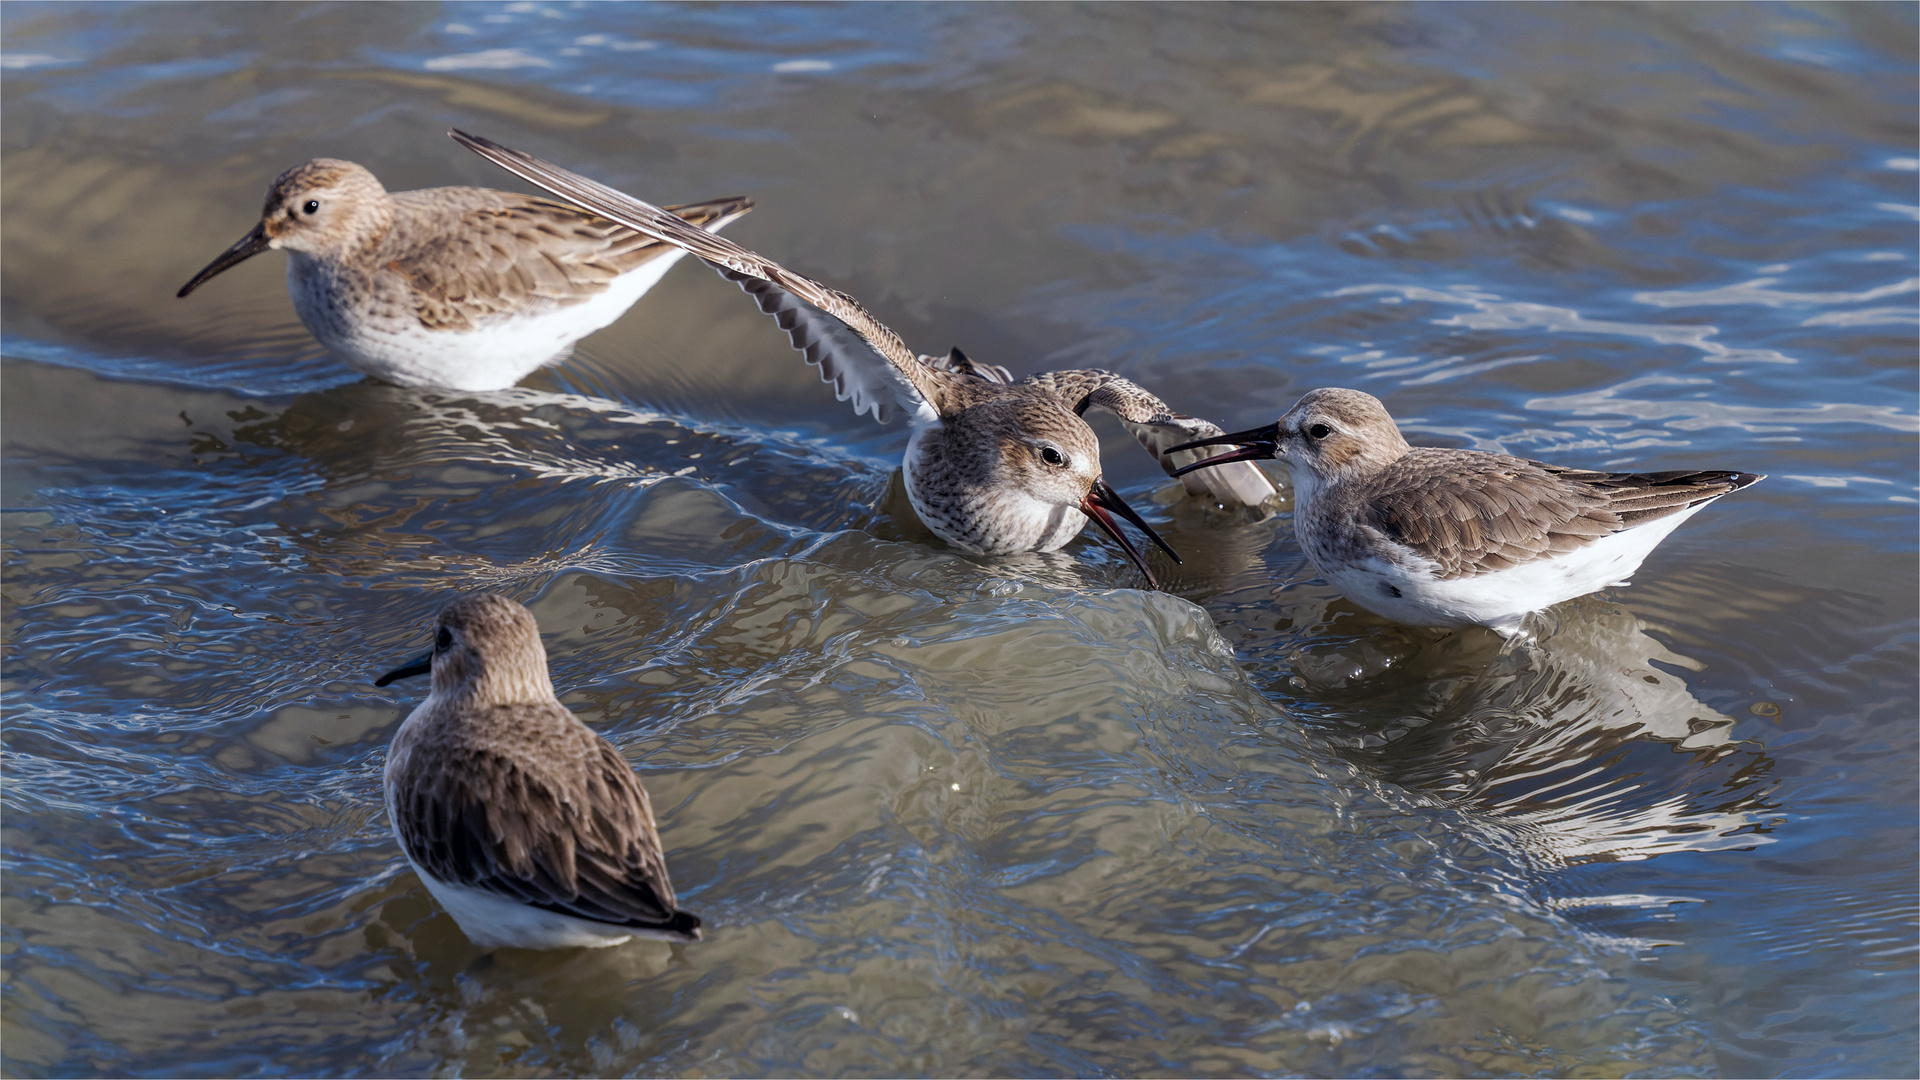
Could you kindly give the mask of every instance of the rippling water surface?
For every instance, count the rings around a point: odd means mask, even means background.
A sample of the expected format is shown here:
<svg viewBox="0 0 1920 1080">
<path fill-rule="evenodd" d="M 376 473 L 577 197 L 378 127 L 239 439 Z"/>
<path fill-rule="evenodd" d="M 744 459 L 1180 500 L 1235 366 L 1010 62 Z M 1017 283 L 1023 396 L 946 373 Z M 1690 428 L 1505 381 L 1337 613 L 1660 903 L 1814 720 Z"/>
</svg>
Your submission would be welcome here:
<svg viewBox="0 0 1920 1080">
<path fill-rule="evenodd" d="M 0 10 L 4 30 L 5 1068 L 9 1074 L 1429 1074 L 1910 1076 L 1916 1073 L 1916 21 L 1913 6 L 614 6 L 519 2 L 500 5 L 21 5 Z M 1358 610 L 1317 579 L 1281 513 L 1249 523 L 1185 500 L 1114 424 L 1101 425 L 1110 479 L 1188 556 L 1157 595 L 1099 538 L 1052 555 L 985 561 L 923 542 L 888 492 L 905 435 L 850 415 L 733 287 L 685 263 L 620 322 L 511 392 L 449 395 L 365 383 L 324 355 L 291 313 L 279 254 L 258 258 L 180 302 L 172 291 L 249 227 L 269 178 L 311 155 L 357 159 L 395 188 L 512 181 L 442 137 L 456 123 L 667 203 L 742 191 L 760 204 L 730 235 L 860 298 L 925 352 L 953 345 L 1011 368 L 1111 367 L 1234 429 L 1269 421 L 1309 387 L 1351 385 L 1382 396 L 1416 442 L 1495 449 L 1595 468 L 1735 467 L 1771 475 L 1678 530 L 1628 587 L 1562 607 L 1536 644 L 1400 628 Z M 421 647 L 429 617 L 458 589 L 519 597 L 539 616 L 563 699 L 645 772 L 682 896 L 712 930 L 697 947 L 482 955 L 432 902 L 389 838 L 377 782 L 387 739 L 420 690 L 375 691 L 368 677 Z"/>
</svg>

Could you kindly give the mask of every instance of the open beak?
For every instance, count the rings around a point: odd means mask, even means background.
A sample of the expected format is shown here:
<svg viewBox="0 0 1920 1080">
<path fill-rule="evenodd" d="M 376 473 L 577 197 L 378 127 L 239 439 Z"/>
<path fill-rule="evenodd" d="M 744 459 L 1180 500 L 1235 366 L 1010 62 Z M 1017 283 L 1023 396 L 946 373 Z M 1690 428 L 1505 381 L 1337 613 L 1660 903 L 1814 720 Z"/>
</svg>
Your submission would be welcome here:
<svg viewBox="0 0 1920 1080">
<path fill-rule="evenodd" d="M 397 680 L 423 675 L 430 674 L 433 652 L 429 650 L 405 664 L 383 674 L 374 681 L 375 687 L 384 687 Z"/>
<path fill-rule="evenodd" d="M 1177 564 L 1183 561 L 1134 510 L 1102 479 L 1095 481 L 1081 505 L 1080 509 L 1118 543 L 1147 580 L 1150 587 L 1157 590 L 1159 585 L 1139 550 L 1131 543 L 1111 516 L 1117 513 L 1138 528 Z"/>
<path fill-rule="evenodd" d="M 1240 445 L 1240 449 L 1196 462 L 1174 470 L 1171 475 L 1175 477 L 1202 468 L 1235 462 L 1279 457 L 1279 425 L 1277 421 L 1265 427 L 1192 441 L 1168 448 L 1164 453 L 1170 454 L 1178 451 L 1213 445 Z"/>
<path fill-rule="evenodd" d="M 176 293 L 177 297 L 184 298 L 208 280 L 224 271 L 269 248 L 271 243 L 262 222 L 200 271 Z"/>
</svg>

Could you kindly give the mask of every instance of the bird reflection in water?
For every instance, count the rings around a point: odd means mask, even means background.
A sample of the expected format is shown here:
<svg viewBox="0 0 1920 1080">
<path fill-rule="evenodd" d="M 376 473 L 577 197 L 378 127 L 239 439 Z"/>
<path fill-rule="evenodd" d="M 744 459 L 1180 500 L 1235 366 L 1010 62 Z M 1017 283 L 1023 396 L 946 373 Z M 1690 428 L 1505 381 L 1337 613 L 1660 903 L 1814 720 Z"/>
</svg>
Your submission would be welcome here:
<svg viewBox="0 0 1920 1080">
<path fill-rule="evenodd" d="M 303 393 L 275 413 L 255 407 L 229 413 L 234 440 L 310 458 L 330 480 L 348 480 L 391 466 L 460 463 L 522 469 L 530 474 L 555 479 L 637 479 L 658 476 L 661 472 L 636 464 L 630 448 L 623 453 L 624 440 L 646 441 L 651 435 L 669 439 L 684 432 L 666 418 L 626 404 L 574 394 L 517 387 L 491 391 L 452 391 L 398 387 L 369 380 Z"/>
<path fill-rule="evenodd" d="M 1698 700 L 1674 670 L 1700 667 L 1656 640 L 1633 613 L 1596 597 L 1554 608 L 1554 623 L 1530 641 L 1504 647 L 1491 635 L 1451 633 L 1415 642 L 1404 663 L 1361 656 L 1368 639 L 1346 642 L 1330 651 L 1295 654 L 1297 678 L 1306 681 L 1383 665 L 1393 673 L 1360 679 L 1349 693 L 1366 697 L 1365 707 L 1322 722 L 1322 730 L 1370 774 L 1454 806 L 1486 827 L 1489 843 L 1516 850 L 1540 868 L 1643 859 L 1670 852 L 1748 848 L 1772 842 L 1768 830 L 1771 761 L 1757 744 L 1732 739 L 1733 719 Z M 1378 717 L 1398 711 L 1406 720 L 1382 726 Z"/>
</svg>

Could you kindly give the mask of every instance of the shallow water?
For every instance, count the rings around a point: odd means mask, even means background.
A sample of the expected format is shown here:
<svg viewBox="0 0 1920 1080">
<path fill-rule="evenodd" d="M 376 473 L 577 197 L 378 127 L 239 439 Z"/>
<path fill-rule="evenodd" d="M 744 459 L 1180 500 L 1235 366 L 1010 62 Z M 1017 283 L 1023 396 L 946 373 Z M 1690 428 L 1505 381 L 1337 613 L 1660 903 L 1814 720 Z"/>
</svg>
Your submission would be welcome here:
<svg viewBox="0 0 1920 1080">
<path fill-rule="evenodd" d="M 1189 1074 L 1912 1075 L 1916 1073 L 1916 24 L 1912 6 L 634 7 L 512 5 L 6 5 L 0 272 L 4 307 L 5 689 L 4 1066 L 7 1074 Z M 1625 588 L 1562 607 L 1535 645 L 1393 627 L 1319 583 L 1281 514 L 1248 523 L 1186 501 L 1114 424 L 1101 424 L 1109 479 L 1188 557 L 1156 595 L 1097 537 L 1052 555 L 985 561 L 922 542 L 888 496 L 904 436 L 841 407 L 734 288 L 687 264 L 569 362 L 502 394 L 434 394 L 359 382 L 299 327 L 270 254 L 178 302 L 172 291 L 245 230 L 272 175 L 316 154 L 358 159 L 394 188 L 511 181 L 441 136 L 457 124 L 667 203 L 743 191 L 760 203 L 729 235 L 861 298 L 910 342 L 1028 370 L 1104 365 L 1231 429 L 1268 422 L 1308 387 L 1347 384 L 1381 395 L 1414 439 L 1611 468 L 1741 467 L 1770 477 L 1688 521 Z M 375 691 L 368 678 L 421 647 L 430 615 L 458 589 L 520 597 L 539 615 L 563 699 L 644 770 L 683 899 L 712 929 L 696 947 L 482 955 L 435 906 L 389 838 L 377 783 L 386 740 L 420 690 Z"/>
</svg>

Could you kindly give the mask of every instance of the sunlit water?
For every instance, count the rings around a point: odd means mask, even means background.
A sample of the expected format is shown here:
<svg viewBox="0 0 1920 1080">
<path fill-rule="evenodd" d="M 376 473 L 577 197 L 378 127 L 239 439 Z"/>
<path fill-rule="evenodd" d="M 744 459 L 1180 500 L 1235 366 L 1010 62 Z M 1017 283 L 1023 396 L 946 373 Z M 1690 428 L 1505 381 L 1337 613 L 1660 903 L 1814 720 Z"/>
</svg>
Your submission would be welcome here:
<svg viewBox="0 0 1920 1080">
<path fill-rule="evenodd" d="M 8 6 L 4 9 L 5 631 L 4 1069 L 10 1074 L 1437 1074 L 1910 1076 L 1916 1073 L 1916 33 L 1913 7 L 629 7 L 513 5 Z M 1234 429 L 1269 421 L 1308 387 L 1347 384 L 1381 395 L 1414 439 L 1607 468 L 1736 467 L 1770 477 L 1690 520 L 1625 588 L 1559 608 L 1535 644 L 1400 628 L 1359 611 L 1315 578 L 1281 513 L 1250 523 L 1187 502 L 1115 425 L 1102 423 L 1109 477 L 1187 557 L 1155 595 L 1096 537 L 1049 556 L 982 561 L 922 541 L 888 494 L 904 434 L 850 415 L 733 287 L 687 264 L 570 362 L 503 394 L 431 394 L 361 382 L 326 357 L 294 319 L 272 254 L 177 302 L 172 291 L 249 227 L 267 180 L 310 155 L 358 159 L 395 188 L 509 181 L 441 136 L 456 123 L 665 202 L 747 192 L 760 204 L 730 235 L 860 297 L 925 352 L 953 345 L 1011 368 L 1109 366 Z M 711 928 L 696 947 L 482 955 L 430 900 L 389 837 L 377 784 L 387 738 L 420 689 L 374 690 L 368 677 L 419 649 L 435 609 L 476 587 L 527 600 L 543 626 L 562 698 L 644 770 L 683 899 Z"/>
</svg>

